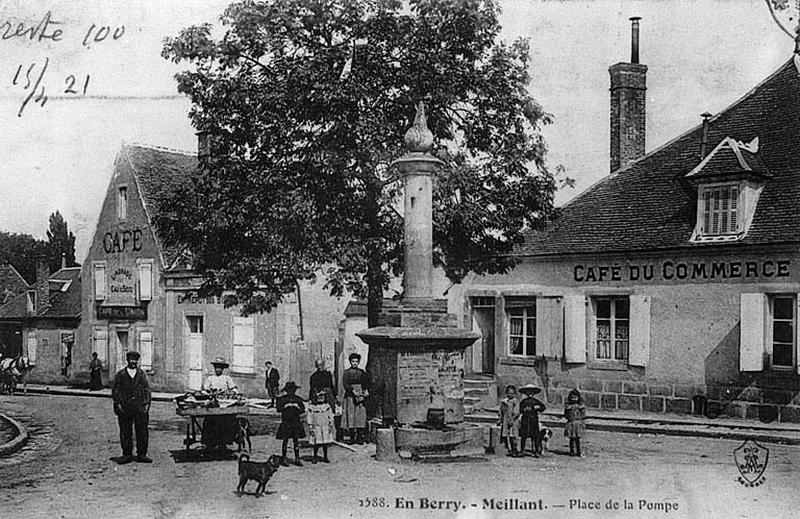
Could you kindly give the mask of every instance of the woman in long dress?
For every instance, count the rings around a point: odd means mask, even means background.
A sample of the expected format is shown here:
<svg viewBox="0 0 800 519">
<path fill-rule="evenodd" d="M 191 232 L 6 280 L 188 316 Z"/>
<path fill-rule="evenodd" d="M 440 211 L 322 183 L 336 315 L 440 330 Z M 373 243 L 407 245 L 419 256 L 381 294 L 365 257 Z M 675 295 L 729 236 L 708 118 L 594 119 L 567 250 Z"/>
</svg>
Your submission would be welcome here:
<svg viewBox="0 0 800 519">
<path fill-rule="evenodd" d="M 362 445 L 366 438 L 366 409 L 364 403 L 365 398 L 368 394 L 367 385 L 367 373 L 358 367 L 361 357 L 358 353 L 351 353 L 348 358 L 352 366 L 343 373 L 343 382 L 344 392 L 341 428 L 349 431 L 349 444 L 357 443 Z"/>
</svg>

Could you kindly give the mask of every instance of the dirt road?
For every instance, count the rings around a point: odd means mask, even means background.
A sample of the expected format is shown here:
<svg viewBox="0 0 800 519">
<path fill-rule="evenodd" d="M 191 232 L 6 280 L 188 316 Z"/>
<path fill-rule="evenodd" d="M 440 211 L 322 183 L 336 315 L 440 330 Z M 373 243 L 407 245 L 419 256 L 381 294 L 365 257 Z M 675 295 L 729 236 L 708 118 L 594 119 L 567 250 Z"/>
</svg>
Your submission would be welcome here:
<svg viewBox="0 0 800 519">
<path fill-rule="evenodd" d="M 732 452 L 740 443 L 732 441 L 614 433 L 591 433 L 585 442 L 586 459 L 568 457 L 564 436 L 555 434 L 548 454 L 542 459 L 487 456 L 485 460 L 446 464 L 382 463 L 371 458 L 375 448 L 365 447 L 356 453 L 336 447 L 331 450 L 332 463 L 282 468 L 268 485 L 269 496 L 236 496 L 236 461 L 187 461 L 182 451 L 184 420 L 176 416 L 171 404 L 155 402 L 151 411 L 151 464 L 117 465 L 109 459 L 120 454 L 116 421 L 108 399 L 52 396 L 2 396 L 0 410 L 30 425 L 31 444 L 11 459 L 0 459 L 0 518 L 98 518 L 303 518 L 378 517 L 463 518 L 698 517 L 795 517 L 800 506 L 797 490 L 800 473 L 800 448 L 770 444 L 765 483 L 748 489 L 740 483 Z M 253 436 L 254 458 L 264 458 L 280 449 L 272 435 Z M 256 483 L 250 482 L 247 490 L 253 491 Z"/>
</svg>

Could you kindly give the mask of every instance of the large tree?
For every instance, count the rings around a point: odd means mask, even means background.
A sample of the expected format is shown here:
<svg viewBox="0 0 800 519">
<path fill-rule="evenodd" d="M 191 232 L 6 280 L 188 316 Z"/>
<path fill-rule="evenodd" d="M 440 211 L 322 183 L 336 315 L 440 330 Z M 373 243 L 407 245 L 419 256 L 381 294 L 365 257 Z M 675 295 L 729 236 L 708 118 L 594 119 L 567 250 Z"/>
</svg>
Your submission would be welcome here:
<svg viewBox="0 0 800 519">
<path fill-rule="evenodd" d="M 47 243 L 32 236 L 25 234 L 20 234 L 0 231 L 0 264 L 8 263 L 13 266 L 25 280 L 29 284 L 36 282 L 36 276 L 37 260 L 42 257 L 47 255 L 48 250 Z"/>
<path fill-rule="evenodd" d="M 51 273 L 60 269 L 62 264 L 62 256 L 67 267 L 72 267 L 77 265 L 75 258 L 75 235 L 68 229 L 68 225 L 58 210 L 49 216 L 49 227 L 47 231 L 48 247 L 48 259 L 49 269 Z"/>
<path fill-rule="evenodd" d="M 469 273 L 504 273 L 515 265 L 514 251 L 526 229 L 535 228 L 554 213 L 553 198 L 559 179 L 545 166 L 545 145 L 539 128 L 550 119 L 529 93 L 529 47 L 523 38 L 507 45 L 499 40 L 498 6 L 492 0 L 247 0 L 230 5 L 222 16 L 219 34 L 208 24 L 188 28 L 164 42 L 163 57 L 188 66 L 176 76 L 179 91 L 192 99 L 191 120 L 198 131 L 210 133 L 214 154 L 201 161 L 202 167 L 194 183 L 184 186 L 163 204 L 155 223 L 175 241 L 185 243 L 194 254 L 193 265 L 205 273 L 204 291 L 229 294 L 226 304 L 242 304 L 244 313 L 269 310 L 302 279 L 312 279 L 322 271 L 333 295 L 346 290 L 368 299 L 368 325 L 374 326 L 389 279 L 402 273 L 402 217 L 397 210 L 402 188 L 386 165 L 403 154 L 403 135 L 412 123 L 416 102 L 424 100 L 429 124 L 436 138 L 433 152 L 446 163 L 434 179 L 434 263 L 456 282 Z"/>
</svg>

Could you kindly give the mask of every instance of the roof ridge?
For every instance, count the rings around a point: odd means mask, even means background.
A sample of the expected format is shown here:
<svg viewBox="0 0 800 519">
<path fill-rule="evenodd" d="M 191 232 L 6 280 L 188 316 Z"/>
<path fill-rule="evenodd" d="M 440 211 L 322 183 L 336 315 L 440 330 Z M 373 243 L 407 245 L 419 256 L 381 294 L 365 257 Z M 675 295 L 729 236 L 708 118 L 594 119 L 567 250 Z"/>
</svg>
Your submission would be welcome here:
<svg viewBox="0 0 800 519">
<path fill-rule="evenodd" d="M 138 196 L 144 210 L 146 221 L 147 221 L 152 232 L 153 238 L 156 243 L 161 265 L 165 264 L 164 246 L 156 233 L 151 214 L 139 177 L 140 174 L 129 153 L 128 152 L 130 146 L 123 144 L 124 159 L 127 160 L 131 171 L 131 175 L 135 183 Z"/>
<path fill-rule="evenodd" d="M 605 181 L 629 169 L 640 162 L 645 160 L 666 149 L 692 133 L 702 128 L 702 121 L 701 123 L 680 134 L 657 148 L 613 171 L 608 175 L 604 176 L 566 203 L 561 207 L 567 207 Z M 739 98 L 713 116 L 709 118 L 708 122 L 711 123 L 743 102 L 754 95 L 761 88 L 790 65 L 794 67 L 794 62 L 792 57 Z"/>
<path fill-rule="evenodd" d="M 191 157 L 196 157 L 197 153 L 195 152 L 162 146 L 153 145 L 135 142 L 129 144 L 123 144 L 124 146 L 129 147 L 136 147 L 155 150 L 160 151 L 164 151 L 183 155 Z"/>
</svg>

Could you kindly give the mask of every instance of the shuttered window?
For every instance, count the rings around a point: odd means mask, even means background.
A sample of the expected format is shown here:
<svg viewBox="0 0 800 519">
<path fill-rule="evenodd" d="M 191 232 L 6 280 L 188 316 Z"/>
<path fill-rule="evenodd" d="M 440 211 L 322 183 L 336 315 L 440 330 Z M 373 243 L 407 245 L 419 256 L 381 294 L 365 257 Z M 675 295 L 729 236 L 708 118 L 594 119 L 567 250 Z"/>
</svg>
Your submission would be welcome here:
<svg viewBox="0 0 800 519">
<path fill-rule="evenodd" d="M 564 353 L 565 361 L 569 363 L 586 363 L 586 298 L 582 295 L 567 295 L 564 299 Z"/>
<path fill-rule="evenodd" d="M 139 344 L 138 346 L 141 357 L 140 363 L 143 370 L 151 371 L 153 367 L 153 333 L 149 330 L 142 330 L 139 334 Z"/>
<path fill-rule="evenodd" d="M 93 333 L 93 351 L 98 354 L 98 359 L 105 364 L 108 357 L 108 331 L 106 327 L 95 326 Z"/>
<path fill-rule="evenodd" d="M 739 232 L 739 185 L 725 185 L 704 187 L 701 198 L 703 202 L 702 212 L 703 216 L 703 227 L 700 234 L 707 235 L 720 235 L 735 234 Z"/>
<path fill-rule="evenodd" d="M 94 296 L 95 300 L 106 300 L 106 266 L 105 262 L 94 262 L 93 268 Z"/>
<path fill-rule="evenodd" d="M 759 371 L 764 370 L 765 342 L 765 312 L 766 298 L 764 293 L 741 293 L 740 298 L 740 350 L 739 354 L 740 370 L 744 372 Z"/>
<path fill-rule="evenodd" d="M 27 355 L 28 359 L 31 364 L 35 364 L 37 357 L 37 335 L 36 330 L 29 330 L 27 336 Z"/>
<path fill-rule="evenodd" d="M 233 359 L 232 370 L 241 373 L 254 373 L 255 364 L 254 359 L 254 341 L 255 323 L 254 318 L 248 317 L 234 317 L 233 322 Z"/>
<path fill-rule="evenodd" d="M 137 260 L 138 266 L 139 288 L 139 297 L 141 301 L 149 301 L 152 299 L 153 285 L 153 260 Z"/>
<path fill-rule="evenodd" d="M 628 297 L 600 297 L 594 299 L 595 317 L 595 338 L 594 351 L 596 360 L 608 360 L 627 361 L 629 354 L 630 310 L 630 302 Z"/>
</svg>

